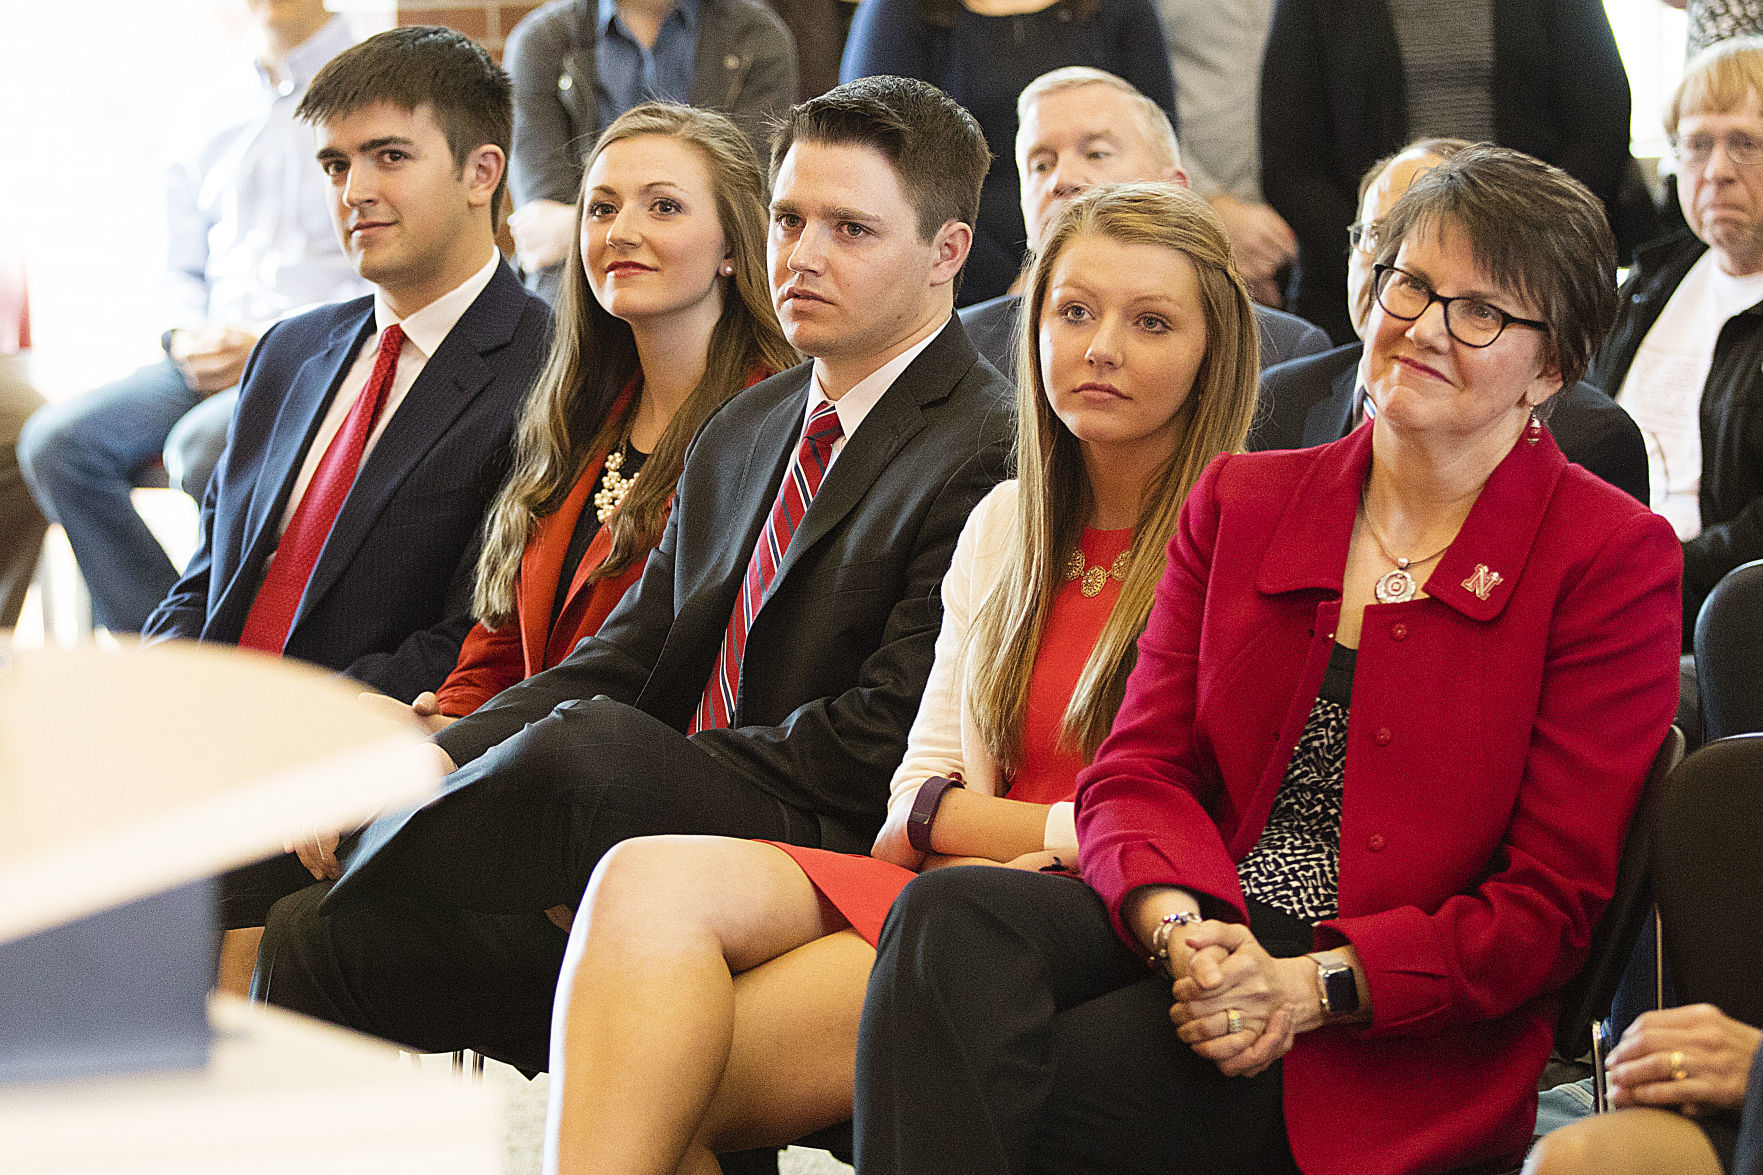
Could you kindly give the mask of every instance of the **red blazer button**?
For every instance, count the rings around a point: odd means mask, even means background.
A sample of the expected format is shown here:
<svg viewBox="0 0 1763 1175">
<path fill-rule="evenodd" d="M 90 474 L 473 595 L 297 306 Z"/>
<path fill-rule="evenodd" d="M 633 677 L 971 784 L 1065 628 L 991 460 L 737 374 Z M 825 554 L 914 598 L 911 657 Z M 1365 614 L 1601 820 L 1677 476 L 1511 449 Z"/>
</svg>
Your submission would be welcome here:
<svg viewBox="0 0 1763 1175">
<path fill-rule="evenodd" d="M 1391 731 L 1386 727 L 1380 727 L 1376 732 L 1374 736 L 1375 742 L 1380 746 L 1385 746 L 1389 745 L 1393 737 Z"/>
<path fill-rule="evenodd" d="M 1393 640 L 1398 641 L 1405 640 L 1408 634 L 1408 626 L 1404 623 L 1395 623 L 1391 629 L 1391 636 Z"/>
<path fill-rule="evenodd" d="M 1375 852 L 1382 851 L 1385 846 L 1385 839 L 1379 834 L 1373 834 L 1368 838 L 1367 845 L 1369 850 Z"/>
</svg>

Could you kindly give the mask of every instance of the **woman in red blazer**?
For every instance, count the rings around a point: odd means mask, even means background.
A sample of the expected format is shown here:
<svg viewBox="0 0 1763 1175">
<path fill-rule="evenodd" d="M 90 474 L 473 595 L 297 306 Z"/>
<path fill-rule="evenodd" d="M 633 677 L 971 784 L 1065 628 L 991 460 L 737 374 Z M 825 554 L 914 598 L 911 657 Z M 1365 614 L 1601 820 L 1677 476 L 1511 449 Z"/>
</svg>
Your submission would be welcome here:
<svg viewBox="0 0 1763 1175">
<path fill-rule="evenodd" d="M 1510 150 L 1478 146 L 1422 176 L 1380 225 L 1375 307 L 1362 372 L 1372 423 L 1321 449 L 1221 457 L 1191 492 L 1114 729 L 1079 782 L 1077 825 L 1085 886 L 1037 875 L 914 880 L 885 929 L 859 1041 L 858 1152 L 886 1171 L 1120 1170 L 1387 1173 L 1512 1168 L 1531 1139 L 1537 1079 L 1550 1050 L 1555 991 L 1582 963 L 1644 775 L 1675 711 L 1680 562 L 1668 524 L 1565 460 L 1532 411 L 1579 374 L 1614 313 L 1613 244 L 1596 199 L 1563 173 Z"/>
<path fill-rule="evenodd" d="M 416 709 L 436 727 L 471 712 L 503 689 L 559 661 L 594 631 L 637 579 L 664 526 L 687 443 L 707 416 L 737 391 L 796 362 L 772 312 L 765 273 L 765 220 L 761 169 L 742 134 L 722 115 L 680 106 L 647 103 L 626 113 L 604 131 L 589 159 L 577 207 L 577 229 L 558 302 L 557 330 L 550 358 L 522 413 L 516 468 L 490 513 L 474 602 L 479 620 L 464 641 L 456 667 L 436 693 L 417 698 Z"/>
</svg>

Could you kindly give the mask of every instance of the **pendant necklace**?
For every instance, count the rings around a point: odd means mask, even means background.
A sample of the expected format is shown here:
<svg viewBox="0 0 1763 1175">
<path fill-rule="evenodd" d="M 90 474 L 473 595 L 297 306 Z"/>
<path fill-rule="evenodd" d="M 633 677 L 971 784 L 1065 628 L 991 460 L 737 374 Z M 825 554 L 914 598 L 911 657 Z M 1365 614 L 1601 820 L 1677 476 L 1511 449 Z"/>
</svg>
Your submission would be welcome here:
<svg viewBox="0 0 1763 1175">
<path fill-rule="evenodd" d="M 1374 541 L 1385 559 L 1395 564 L 1395 568 L 1378 578 L 1374 586 L 1374 595 L 1379 603 L 1400 603 L 1412 600 L 1417 592 L 1417 583 L 1408 568 L 1425 564 L 1443 554 L 1451 546 L 1450 542 L 1424 558 L 1418 559 L 1400 558 L 1392 555 L 1380 536 L 1370 515 L 1366 489 L 1362 489 L 1361 510 Z"/>
</svg>

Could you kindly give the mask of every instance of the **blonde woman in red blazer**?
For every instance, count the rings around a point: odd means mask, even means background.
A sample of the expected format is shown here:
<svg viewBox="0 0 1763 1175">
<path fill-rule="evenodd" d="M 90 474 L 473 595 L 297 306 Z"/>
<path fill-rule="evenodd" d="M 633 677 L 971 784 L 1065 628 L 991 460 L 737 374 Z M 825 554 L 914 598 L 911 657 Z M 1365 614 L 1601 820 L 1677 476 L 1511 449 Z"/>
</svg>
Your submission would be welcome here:
<svg viewBox="0 0 1763 1175">
<path fill-rule="evenodd" d="M 1680 560 L 1669 525 L 1565 459 L 1531 412 L 1578 375 L 1613 314 L 1612 241 L 1595 198 L 1564 174 L 1511 150 L 1478 146 L 1424 175 L 1380 225 L 1377 297 L 1362 374 L 1374 419 L 1332 446 L 1219 458 L 1190 494 L 1114 729 L 1079 782 L 1077 824 L 1084 881 L 1020 874 L 983 886 L 928 874 L 908 886 L 884 931 L 859 1040 L 858 1156 L 873 1170 L 1259 1172 L 1370 1175 L 1516 1167 L 1532 1135 L 1536 1081 L 1550 1050 L 1555 990 L 1582 964 L 1647 767 L 1675 712 Z"/>
</svg>

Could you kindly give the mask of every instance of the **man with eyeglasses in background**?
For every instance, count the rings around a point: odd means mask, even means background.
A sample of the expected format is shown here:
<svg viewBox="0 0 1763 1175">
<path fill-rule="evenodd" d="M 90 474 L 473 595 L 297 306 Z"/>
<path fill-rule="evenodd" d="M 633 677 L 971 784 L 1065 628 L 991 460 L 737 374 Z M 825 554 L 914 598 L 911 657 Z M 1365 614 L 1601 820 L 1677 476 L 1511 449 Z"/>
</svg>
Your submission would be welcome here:
<svg viewBox="0 0 1763 1175">
<path fill-rule="evenodd" d="M 1262 400 L 1247 443 L 1250 450 L 1309 447 L 1337 440 L 1364 421 L 1368 405 L 1358 371 L 1364 343 L 1354 342 L 1326 352 L 1269 367 L 1261 375 Z M 1550 399 L 1546 423 L 1567 458 L 1645 503 L 1648 499 L 1648 466 L 1639 429 L 1621 407 L 1587 378 Z M 1471 145 L 1458 139 L 1421 139 L 1394 155 L 1373 165 L 1360 182 L 1358 215 L 1348 234 L 1347 310 L 1355 332 L 1363 337 L 1375 291 L 1376 225 L 1418 176 Z M 1471 327 L 1473 319 L 1460 300 L 1447 308 L 1447 324 L 1454 337 L 1471 346 L 1486 345 Z M 1384 310 L 1402 318 L 1424 310 L 1429 292 L 1422 288 L 1406 292 L 1418 296 L 1411 305 L 1396 303 L 1401 289 L 1384 289 Z"/>
<path fill-rule="evenodd" d="M 1763 557 L 1763 39 L 1743 38 L 1718 43 L 1694 59 L 1667 104 L 1664 121 L 1677 160 L 1679 199 L 1688 229 L 1638 251 L 1621 300 L 1618 319 L 1587 375 L 1631 413 L 1645 437 L 1651 485 L 1651 507 L 1671 520 L 1684 547 L 1684 647 L 1689 649 L 1701 603 L 1724 575 L 1742 563 Z"/>
</svg>

